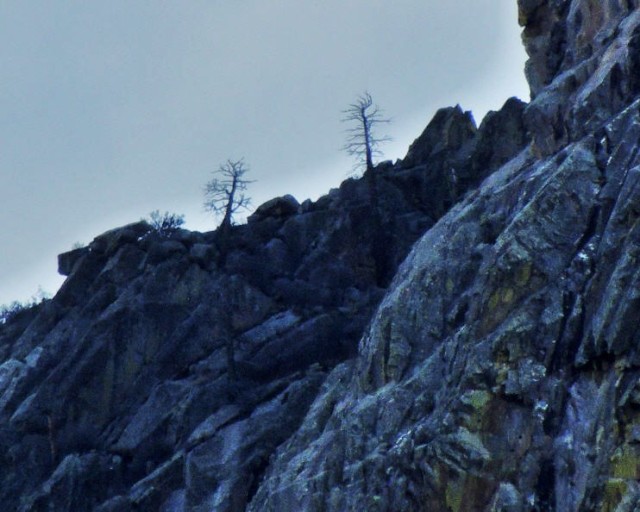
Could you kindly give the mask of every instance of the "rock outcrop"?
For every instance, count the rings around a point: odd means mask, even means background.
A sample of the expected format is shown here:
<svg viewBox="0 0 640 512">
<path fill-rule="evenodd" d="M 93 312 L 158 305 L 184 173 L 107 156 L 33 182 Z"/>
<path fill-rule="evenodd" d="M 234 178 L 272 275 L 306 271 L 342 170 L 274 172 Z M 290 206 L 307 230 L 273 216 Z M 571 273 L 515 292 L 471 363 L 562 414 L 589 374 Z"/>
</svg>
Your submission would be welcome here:
<svg viewBox="0 0 640 512">
<path fill-rule="evenodd" d="M 640 36 L 640 10 L 636 1 L 519 1 L 525 45 L 531 56 L 527 69 L 534 100 L 525 108 L 525 122 L 533 143 L 484 181 L 478 190 L 458 204 L 424 235 L 401 266 L 360 345 L 358 357 L 337 367 L 329 376 L 297 433 L 280 447 L 249 510 L 558 511 L 630 511 L 640 509 L 639 364 L 640 275 L 638 271 L 640 182 L 640 105 L 636 46 Z"/>
<path fill-rule="evenodd" d="M 369 185 L 362 179 L 350 179 L 314 203 L 306 200 L 301 206 L 291 195 L 274 199 L 259 207 L 246 225 L 234 226 L 221 242 L 220 233 L 162 232 L 141 221 L 97 236 L 88 246 L 59 255 L 59 272 L 68 277 L 54 298 L 16 316 L 0 327 L 0 501 L 8 511 L 244 510 L 255 495 L 277 449 L 297 431 L 332 369 L 357 356 L 357 345 L 396 270 L 413 245 L 458 199 L 475 187 L 501 161 L 526 147 L 522 103 L 512 99 L 496 116 L 504 120 L 498 128 L 485 123 L 477 129 L 471 117 L 457 109 L 443 110 L 425 131 L 439 140 L 435 149 L 419 138 L 407 162 L 383 163 L 375 169 L 378 215 L 372 215 Z M 464 165 L 465 178 L 451 188 L 448 165 Z M 500 140 L 506 129 L 516 144 L 504 148 Z M 461 139 L 445 137 L 446 133 L 465 133 Z"/>
<path fill-rule="evenodd" d="M 260 207 L 247 225 L 235 226 L 222 246 L 216 233 L 175 232 L 162 237 L 143 222 L 101 234 L 88 247 L 60 256 L 59 268 L 68 277 L 56 297 L 0 325 L 0 500 L 7 510 L 192 511 L 584 511 L 632 511 L 640 508 L 640 272 L 640 79 L 640 5 L 632 0 L 518 0 L 532 101 L 528 104 L 512 99 L 476 127 L 471 115 L 456 107 L 440 110 L 402 162 L 380 164 L 375 170 L 378 215 L 372 215 L 368 180 L 350 179 L 315 203 L 280 197 Z"/>
</svg>

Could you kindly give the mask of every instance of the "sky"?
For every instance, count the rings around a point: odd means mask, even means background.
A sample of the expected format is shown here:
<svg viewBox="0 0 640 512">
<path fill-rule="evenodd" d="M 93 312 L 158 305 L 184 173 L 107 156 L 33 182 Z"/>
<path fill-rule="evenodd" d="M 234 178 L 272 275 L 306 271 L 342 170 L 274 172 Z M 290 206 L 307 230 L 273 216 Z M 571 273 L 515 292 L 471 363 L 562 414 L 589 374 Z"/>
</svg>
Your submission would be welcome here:
<svg viewBox="0 0 640 512">
<path fill-rule="evenodd" d="M 0 304 L 27 300 L 40 289 L 53 294 L 64 280 L 57 273 L 57 254 L 89 242 L 103 231 L 147 217 L 153 209 L 185 215 L 186 228 L 209 232 L 219 221 L 203 209 L 203 186 L 226 159 L 244 159 L 255 182 L 248 189 L 255 207 L 271 198 L 289 193 L 301 201 L 320 197 L 352 173 L 352 161 L 344 152 L 345 130 L 341 112 L 366 90 L 391 120 L 385 133 L 394 139 L 381 147 L 385 159 L 402 158 L 438 108 L 459 104 L 473 113 L 478 125 L 488 110 L 498 110 L 511 95 L 529 101 L 529 91 L 523 72 L 526 56 L 520 41 L 516 0 L 307 0 L 94 0 L 1 0 L 0 7 L 0 220 L 3 226 L 0 247 Z"/>
</svg>

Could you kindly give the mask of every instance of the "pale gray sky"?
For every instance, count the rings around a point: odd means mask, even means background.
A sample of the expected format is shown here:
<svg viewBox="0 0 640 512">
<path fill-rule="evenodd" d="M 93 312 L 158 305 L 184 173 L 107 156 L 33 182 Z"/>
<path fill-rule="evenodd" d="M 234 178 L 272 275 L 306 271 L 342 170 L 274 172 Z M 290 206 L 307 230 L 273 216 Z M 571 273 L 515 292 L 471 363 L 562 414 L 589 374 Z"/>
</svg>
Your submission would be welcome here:
<svg viewBox="0 0 640 512">
<path fill-rule="evenodd" d="M 138 220 L 156 209 L 185 214 L 188 229 L 211 230 L 217 223 L 202 208 L 202 188 L 213 170 L 228 158 L 244 157 L 256 182 L 250 190 L 256 206 L 274 196 L 291 193 L 301 200 L 318 197 L 340 183 L 353 167 L 341 150 L 345 126 L 340 123 L 341 110 L 367 89 L 393 122 L 387 128 L 394 141 L 382 148 L 387 159 L 403 158 L 409 144 L 419 135 L 438 108 L 457 104 L 473 112 L 478 124 L 488 109 L 498 109 L 510 95 L 529 100 L 523 73 L 525 57 L 520 41 L 515 0 L 178 0 L 94 0 L 3 0 L 0 4 L 0 178 L 0 218 L 4 230 L 0 250 L 0 304 L 28 298 L 40 287 L 53 293 L 63 280 L 56 274 L 56 255 L 113 227 Z"/>
</svg>

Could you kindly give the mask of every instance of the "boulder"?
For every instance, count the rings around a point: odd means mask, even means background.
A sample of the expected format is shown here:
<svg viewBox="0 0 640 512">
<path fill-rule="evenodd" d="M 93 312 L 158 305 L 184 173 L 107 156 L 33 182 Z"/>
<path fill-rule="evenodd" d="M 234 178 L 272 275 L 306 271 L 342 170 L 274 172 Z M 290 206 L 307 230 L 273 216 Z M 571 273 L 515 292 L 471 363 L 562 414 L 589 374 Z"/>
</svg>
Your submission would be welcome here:
<svg viewBox="0 0 640 512">
<path fill-rule="evenodd" d="M 153 229 L 145 220 L 133 223 L 108 231 L 97 237 L 89 244 L 89 248 L 93 251 L 100 253 L 104 253 L 108 256 L 114 253 L 121 246 L 127 243 L 134 243 L 139 241 Z"/>
<path fill-rule="evenodd" d="M 66 252 L 58 255 L 58 273 L 63 276 L 69 276 L 73 271 L 78 261 L 90 251 L 87 247 L 83 247 Z"/>
<path fill-rule="evenodd" d="M 284 196 L 274 198 L 260 205 L 253 214 L 248 217 L 247 221 L 250 223 L 265 219 L 270 217 L 281 218 L 286 218 L 299 212 L 300 208 L 299 202 L 291 195 L 286 195 Z"/>
<path fill-rule="evenodd" d="M 477 129 L 471 112 L 464 111 L 458 106 L 440 109 L 429 123 L 423 132 L 411 145 L 402 163 L 405 168 L 413 167 L 427 162 L 433 155 L 446 150 L 457 150 L 466 142 L 473 138 Z"/>
</svg>

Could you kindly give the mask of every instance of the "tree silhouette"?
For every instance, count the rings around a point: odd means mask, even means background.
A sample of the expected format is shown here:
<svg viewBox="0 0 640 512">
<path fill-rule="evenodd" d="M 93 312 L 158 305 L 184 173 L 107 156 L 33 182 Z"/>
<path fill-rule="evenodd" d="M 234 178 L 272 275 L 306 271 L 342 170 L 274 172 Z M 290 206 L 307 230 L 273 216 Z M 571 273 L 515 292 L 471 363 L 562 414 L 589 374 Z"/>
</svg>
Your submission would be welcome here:
<svg viewBox="0 0 640 512">
<path fill-rule="evenodd" d="M 373 158 L 383 155 L 378 145 L 391 139 L 387 136 L 378 136 L 375 132 L 378 125 L 389 123 L 389 119 L 383 118 L 381 109 L 373 103 L 373 99 L 369 93 L 365 92 L 343 112 L 344 116 L 342 121 L 354 124 L 351 128 L 347 129 L 347 140 L 343 149 L 350 155 L 356 157 L 356 167 L 364 166 L 365 171 L 371 171 L 374 165 Z"/>
<path fill-rule="evenodd" d="M 242 159 L 236 161 L 228 160 L 223 164 L 214 172 L 215 177 L 205 185 L 205 200 L 204 205 L 207 210 L 217 215 L 223 214 L 223 218 L 219 227 L 224 232 L 228 231 L 233 221 L 233 216 L 238 210 L 250 208 L 251 200 L 245 193 L 248 186 L 252 181 L 244 178 L 249 169 L 245 165 Z"/>
<path fill-rule="evenodd" d="M 348 137 L 344 148 L 348 154 L 356 157 L 356 168 L 364 167 L 364 178 L 367 184 L 370 204 L 372 228 L 371 251 L 375 267 L 376 281 L 384 287 L 389 277 L 389 254 L 388 250 L 389 236 L 386 232 L 379 206 L 380 200 L 376 173 L 374 169 L 374 158 L 382 154 L 379 148 L 380 143 L 391 140 L 388 136 L 379 136 L 375 133 L 378 126 L 389 122 L 389 120 L 383 117 L 380 108 L 375 105 L 370 94 L 365 92 L 343 112 L 343 122 L 348 122 L 353 125 L 347 131 Z"/>
</svg>

